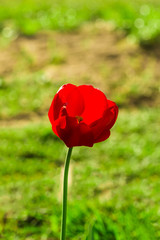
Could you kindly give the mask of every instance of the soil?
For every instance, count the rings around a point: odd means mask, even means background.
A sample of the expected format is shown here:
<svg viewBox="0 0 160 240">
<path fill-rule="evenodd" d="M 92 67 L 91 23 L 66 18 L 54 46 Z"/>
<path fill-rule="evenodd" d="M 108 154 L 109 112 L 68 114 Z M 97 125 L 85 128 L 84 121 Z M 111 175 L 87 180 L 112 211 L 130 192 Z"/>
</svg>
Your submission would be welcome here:
<svg viewBox="0 0 160 240">
<path fill-rule="evenodd" d="M 159 83 L 160 75 L 159 67 L 160 63 L 160 51 L 155 49 L 149 50 L 143 49 L 125 36 L 123 32 L 113 31 L 109 25 L 100 22 L 93 24 L 85 24 L 82 28 L 77 31 L 69 33 L 53 32 L 42 32 L 33 37 L 20 36 L 0 51 L 0 76 L 7 81 L 11 81 L 14 75 L 23 75 L 23 73 L 32 73 L 41 70 L 49 78 L 54 82 L 71 80 L 69 81 L 76 84 L 93 84 L 109 94 L 107 96 L 112 97 L 112 94 L 119 94 L 122 96 L 129 96 L 126 101 L 126 105 L 132 106 L 144 104 L 151 106 L 157 106 L 160 100 L 158 87 Z M 18 121 L 29 121 L 33 119 L 41 118 L 41 116 L 36 116 L 32 115 L 27 118 L 19 117 Z M 139 94 L 132 93 L 132 89 L 136 86 L 139 90 Z M 120 101 L 119 106 L 125 106 L 125 103 Z"/>
</svg>

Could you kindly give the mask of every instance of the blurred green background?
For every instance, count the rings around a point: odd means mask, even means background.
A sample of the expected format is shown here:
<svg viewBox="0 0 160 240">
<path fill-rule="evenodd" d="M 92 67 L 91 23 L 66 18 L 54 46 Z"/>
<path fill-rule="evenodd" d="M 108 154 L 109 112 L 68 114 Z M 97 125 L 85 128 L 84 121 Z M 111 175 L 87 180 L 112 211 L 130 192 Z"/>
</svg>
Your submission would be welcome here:
<svg viewBox="0 0 160 240">
<path fill-rule="evenodd" d="M 97 144 L 93 148 L 81 147 L 74 147 L 69 177 L 69 188 L 67 234 L 67 240 L 160 240 L 160 180 L 160 138 L 159 134 L 160 118 L 160 25 L 160 4 L 158 0 L 137 0 L 132 2 L 125 0 L 74 1 L 70 0 L 53 1 L 27 0 L 0 0 L 0 180 L 0 240 L 58 240 L 60 233 L 61 209 L 61 186 L 64 161 L 67 149 L 61 141 L 53 133 L 47 115 L 48 110 L 53 97 L 60 86 L 69 82 L 75 84 L 91 84 L 105 92 L 106 96 L 117 103 L 119 107 L 119 117 L 111 132 L 111 136 L 107 141 Z"/>
</svg>

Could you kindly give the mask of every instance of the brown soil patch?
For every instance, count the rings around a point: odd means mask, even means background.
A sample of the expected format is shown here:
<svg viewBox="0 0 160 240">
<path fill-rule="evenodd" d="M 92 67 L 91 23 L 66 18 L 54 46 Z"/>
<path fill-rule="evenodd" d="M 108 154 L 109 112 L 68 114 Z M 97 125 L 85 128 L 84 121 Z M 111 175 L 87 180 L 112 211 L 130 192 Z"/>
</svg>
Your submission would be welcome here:
<svg viewBox="0 0 160 240">
<path fill-rule="evenodd" d="M 27 73 L 35 72 L 39 70 L 42 70 L 46 76 L 54 82 L 65 82 L 69 81 L 76 84 L 93 84 L 106 92 L 108 97 L 113 97 L 121 106 L 137 106 L 141 105 L 153 106 L 159 104 L 159 85 L 160 75 L 159 66 L 160 62 L 159 53 L 155 51 L 147 51 L 132 43 L 126 38 L 122 32 L 115 32 L 110 29 L 108 25 L 100 22 L 100 23 L 86 25 L 76 32 L 71 33 L 49 32 L 43 32 L 31 38 L 27 38 L 22 36 L 12 42 L 6 48 L 1 50 L 0 57 L 0 77 L 5 78 L 5 81 L 11 80 L 15 74 L 18 75 L 23 75 L 24 72 Z"/>
<path fill-rule="evenodd" d="M 5 119 L 1 119 L 0 122 L 0 127 L 3 128 L 18 127 L 18 128 L 26 126 L 27 124 L 38 123 L 45 123 L 45 122 L 49 124 L 49 120 L 47 115 L 46 112 L 43 115 L 39 114 L 33 114 L 35 113 L 27 114 L 21 114 L 11 118 Z"/>
</svg>

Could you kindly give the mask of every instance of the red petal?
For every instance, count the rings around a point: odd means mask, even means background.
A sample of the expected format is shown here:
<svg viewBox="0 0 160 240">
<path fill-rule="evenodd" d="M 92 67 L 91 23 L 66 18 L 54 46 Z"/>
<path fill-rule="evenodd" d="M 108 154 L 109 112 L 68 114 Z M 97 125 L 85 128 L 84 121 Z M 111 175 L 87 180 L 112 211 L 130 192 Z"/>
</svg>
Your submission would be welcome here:
<svg viewBox="0 0 160 240">
<path fill-rule="evenodd" d="M 49 118 L 51 123 L 56 120 L 59 116 L 60 111 L 63 106 L 66 105 L 66 107 L 68 115 L 73 116 L 80 116 L 84 109 L 84 105 L 83 98 L 81 95 L 81 94 L 78 89 L 78 87 L 72 84 L 66 84 L 61 87 L 56 94 L 51 104 L 48 114 Z"/>
<path fill-rule="evenodd" d="M 60 88 L 54 97 L 49 110 L 48 115 L 51 123 L 58 118 L 60 110 L 64 104 L 65 104 L 67 100 L 67 96 L 71 94 L 69 93 L 74 90 L 73 89 L 77 88 L 77 87 L 71 84 L 67 84 L 60 87 Z"/>
<path fill-rule="evenodd" d="M 77 86 L 68 96 L 67 99 L 67 107 L 66 105 L 68 115 L 73 117 L 77 116 L 81 116 L 81 115 L 84 110 L 84 101 L 82 96 Z"/>
<path fill-rule="evenodd" d="M 117 118 L 118 110 L 118 108 L 115 103 L 109 100 L 108 99 L 108 104 L 109 108 L 107 108 L 104 112 L 103 117 L 102 117 L 91 124 L 90 127 L 93 133 L 94 137 L 94 141 L 97 142 L 102 141 L 104 140 L 99 140 L 104 133 L 104 139 L 106 135 L 108 139 L 109 136 L 107 135 L 110 133 L 108 133 L 111 128 L 114 124 Z"/>
<path fill-rule="evenodd" d="M 93 135 L 91 130 L 86 124 L 82 123 L 78 124 L 77 119 L 73 117 L 68 117 L 64 116 L 62 117 L 61 117 L 54 122 L 54 125 L 53 130 L 56 134 L 58 136 L 62 139 L 67 146 L 67 147 L 80 146 L 93 146 Z M 54 131 L 55 130 L 56 128 L 56 131 Z"/>
<path fill-rule="evenodd" d="M 94 137 L 93 139 L 93 134 L 89 126 L 82 122 L 82 123 L 79 124 L 79 141 L 78 146 L 87 146 L 92 147 L 94 142 L 93 143 Z"/>
<path fill-rule="evenodd" d="M 78 87 L 78 88 L 82 96 L 83 96 L 85 109 L 84 110 L 83 114 L 81 115 L 83 118 L 84 122 L 88 125 L 100 118 L 102 117 L 105 110 L 107 106 L 107 99 L 103 92 L 102 92 L 98 89 L 97 89 L 90 85 L 82 85 Z"/>
<path fill-rule="evenodd" d="M 62 86 L 61 86 L 58 91 L 57 93 L 59 96 L 59 97 L 64 104 L 66 102 L 68 97 L 70 96 L 71 92 L 77 88 L 78 87 L 72 84 L 66 84 Z"/>
<path fill-rule="evenodd" d="M 112 100 L 107 100 L 108 104 L 108 107 L 111 114 L 112 112 L 112 119 L 110 123 L 109 125 L 108 123 L 108 127 L 110 130 L 113 126 L 117 118 L 118 114 L 118 107 L 115 102 L 111 101 Z"/>
<path fill-rule="evenodd" d="M 110 134 L 110 131 L 106 129 L 107 130 L 104 130 L 101 134 L 94 142 L 95 143 L 101 142 L 109 138 Z"/>
</svg>

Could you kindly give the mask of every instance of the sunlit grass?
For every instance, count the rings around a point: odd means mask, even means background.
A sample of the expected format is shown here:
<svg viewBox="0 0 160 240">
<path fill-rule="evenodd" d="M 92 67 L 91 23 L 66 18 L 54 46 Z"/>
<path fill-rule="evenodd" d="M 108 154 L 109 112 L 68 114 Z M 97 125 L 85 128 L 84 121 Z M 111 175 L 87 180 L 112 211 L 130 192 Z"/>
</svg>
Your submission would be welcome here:
<svg viewBox="0 0 160 240">
<path fill-rule="evenodd" d="M 96 239 L 100 239 L 97 230 L 97 227 L 103 236 L 110 233 L 113 239 L 124 240 L 126 236 L 130 239 L 137 239 L 141 240 L 143 235 L 145 240 L 154 239 L 159 239 L 159 227 L 158 223 L 159 213 L 159 177 L 160 171 L 159 158 L 160 152 L 159 147 L 159 137 L 158 132 L 160 116 L 158 109 L 140 109 L 142 110 L 124 111 L 120 111 L 118 120 L 108 140 L 102 143 L 96 144 L 93 148 L 81 147 L 74 148 L 71 164 L 72 174 L 72 187 L 69 192 L 68 235 L 69 239 L 77 239 L 78 235 L 82 240 L 87 233 L 90 223 L 94 225 Z M 51 237 L 58 239 L 61 207 L 60 198 L 60 173 L 63 165 L 66 152 L 66 147 L 52 132 L 50 124 L 43 123 L 31 124 L 20 128 L 16 127 L 1 128 L 0 135 L 1 168 L 0 205 L 1 219 L 6 218 L 6 223 L 1 225 L 6 240 L 11 239 L 15 236 L 19 239 L 25 238 L 30 233 L 34 240 L 39 238 L 43 233 L 47 240 Z M 108 230 L 104 230 L 101 223 L 95 221 L 104 221 L 108 225 Z M 102 220 L 100 220 L 97 214 L 100 214 Z"/>
<path fill-rule="evenodd" d="M 87 2 L 83 0 L 77 2 L 72 0 L 54 1 L 48 1 L 42 2 L 38 0 L 33 0 L 21 1 L 17 0 L 11 2 L 5 1 L 1 1 L 0 15 L 1 25 L 1 31 L 4 38 L 9 38 L 14 39 L 19 34 L 32 35 L 43 29 L 54 29 L 64 31 L 69 31 L 77 28 L 87 21 L 94 21 L 98 19 L 102 19 L 108 21 L 113 28 L 119 28 L 125 30 L 127 34 L 129 34 L 134 41 L 139 41 L 145 44 L 152 44 L 159 41 L 160 30 L 159 15 L 160 6 L 158 1 L 148 1 L 138 0 L 133 2 L 129 2 L 125 0 L 117 1 L 118 0 L 110 1 L 105 0 L 96 1 L 94 0 Z"/>
<path fill-rule="evenodd" d="M 2 82 L 2 86 L 0 88 L 0 109 L 1 107 L 0 116 L 2 118 L 9 118 L 18 115 L 30 114 L 34 112 L 37 113 L 44 113 L 42 112 L 48 110 L 49 106 L 47 105 L 46 107 L 46 102 L 50 100 L 59 87 L 60 87 L 61 83 L 54 84 L 54 87 L 50 79 L 46 77 L 43 73 L 39 71 L 34 74 L 31 74 L 27 76 L 26 75 L 13 80 L 13 81 L 6 83 Z"/>
</svg>

